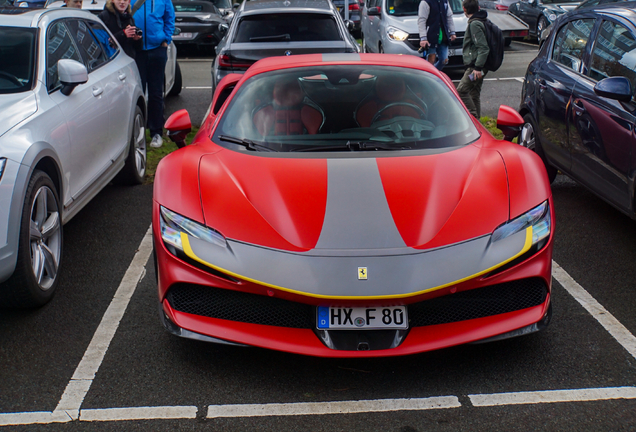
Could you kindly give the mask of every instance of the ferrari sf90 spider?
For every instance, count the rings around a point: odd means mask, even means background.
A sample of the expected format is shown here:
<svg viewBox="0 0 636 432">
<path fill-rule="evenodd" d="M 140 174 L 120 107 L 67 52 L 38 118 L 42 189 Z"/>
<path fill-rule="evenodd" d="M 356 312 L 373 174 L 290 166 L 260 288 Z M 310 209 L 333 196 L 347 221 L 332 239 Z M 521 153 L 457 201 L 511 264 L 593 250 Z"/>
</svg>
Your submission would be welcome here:
<svg viewBox="0 0 636 432">
<path fill-rule="evenodd" d="M 165 125 L 181 149 L 161 160 L 155 177 L 153 223 L 161 320 L 171 333 L 184 337 L 220 343 L 254 346 L 308 355 L 331 357 L 367 357 L 411 354 L 471 342 L 498 339 L 535 332 L 546 326 L 550 320 L 551 260 L 554 220 L 551 192 L 542 159 L 523 147 L 493 138 L 467 111 L 447 77 L 416 57 L 367 54 L 312 55 L 270 58 L 257 62 L 243 75 L 227 75 L 218 85 L 209 111 L 191 145 L 183 145 L 191 123 L 185 110 L 175 113 Z M 511 141 L 524 122 L 510 107 L 501 107 L 497 123 Z"/>
</svg>

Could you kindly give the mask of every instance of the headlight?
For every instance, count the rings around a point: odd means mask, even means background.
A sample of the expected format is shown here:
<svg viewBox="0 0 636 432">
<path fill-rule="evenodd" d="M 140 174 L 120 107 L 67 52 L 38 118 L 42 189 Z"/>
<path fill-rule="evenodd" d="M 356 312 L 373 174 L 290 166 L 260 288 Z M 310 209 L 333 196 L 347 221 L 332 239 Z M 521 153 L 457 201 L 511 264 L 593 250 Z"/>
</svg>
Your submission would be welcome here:
<svg viewBox="0 0 636 432">
<path fill-rule="evenodd" d="M 189 235 L 221 247 L 227 247 L 226 239 L 219 233 L 211 229 L 167 209 L 162 206 L 160 209 L 160 221 L 161 235 L 164 242 L 168 245 L 172 246 L 182 252 L 184 252 L 181 237 L 182 233 Z"/>
<path fill-rule="evenodd" d="M 6 166 L 6 163 L 7 159 L 5 158 L 0 158 L 0 179 L 1 181 L 4 170 Z"/>
<path fill-rule="evenodd" d="M 195 15 L 195 18 L 199 19 L 203 21 L 211 21 L 212 19 L 212 14 L 207 14 L 203 15 Z"/>
<path fill-rule="evenodd" d="M 493 243 L 516 233 L 522 231 L 531 226 L 533 231 L 532 243 L 534 247 L 536 245 L 543 247 L 542 241 L 549 237 L 551 230 L 551 226 L 550 211 L 548 201 L 545 202 L 523 214 L 515 219 L 496 228 L 492 235 L 491 240 Z"/>
<path fill-rule="evenodd" d="M 392 39 L 398 41 L 405 41 L 408 37 L 408 33 L 405 32 L 401 30 L 391 27 L 387 30 L 388 37 Z"/>
</svg>

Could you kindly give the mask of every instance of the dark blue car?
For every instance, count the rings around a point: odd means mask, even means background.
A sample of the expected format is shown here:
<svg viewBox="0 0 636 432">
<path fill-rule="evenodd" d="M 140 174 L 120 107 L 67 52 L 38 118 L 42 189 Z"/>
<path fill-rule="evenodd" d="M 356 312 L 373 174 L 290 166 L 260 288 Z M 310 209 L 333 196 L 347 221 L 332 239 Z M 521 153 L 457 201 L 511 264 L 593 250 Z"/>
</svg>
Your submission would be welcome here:
<svg viewBox="0 0 636 432">
<path fill-rule="evenodd" d="M 561 17 L 555 22 L 553 30 L 534 60 L 529 64 L 523 86 L 520 113 L 525 120 L 520 139 L 521 144 L 534 150 L 544 161 L 550 181 L 554 180 L 558 169 L 631 217 L 636 219 L 635 202 L 636 150 L 636 102 L 634 98 L 636 83 L 636 2 L 626 2 L 574 11 Z"/>
</svg>

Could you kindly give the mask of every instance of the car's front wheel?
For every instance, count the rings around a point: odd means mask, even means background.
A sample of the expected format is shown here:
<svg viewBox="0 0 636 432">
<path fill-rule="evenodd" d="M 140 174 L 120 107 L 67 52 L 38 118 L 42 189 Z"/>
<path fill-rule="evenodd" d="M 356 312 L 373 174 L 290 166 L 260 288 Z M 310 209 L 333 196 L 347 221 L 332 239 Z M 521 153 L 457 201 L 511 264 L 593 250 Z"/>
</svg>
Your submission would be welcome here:
<svg viewBox="0 0 636 432">
<path fill-rule="evenodd" d="M 135 185 L 142 184 L 145 178 L 147 159 L 147 153 L 145 127 L 145 123 L 143 114 L 140 108 L 136 105 L 133 119 L 133 123 L 127 158 L 124 166 L 122 170 L 118 175 L 115 183 Z"/>
<path fill-rule="evenodd" d="M 182 89 L 182 76 L 179 64 L 180 63 L 176 62 L 175 67 L 175 76 L 173 86 L 168 94 L 168 96 L 175 96 L 179 95 Z"/>
<path fill-rule="evenodd" d="M 0 289 L 0 305 L 7 307 L 35 307 L 43 305 L 49 301 L 55 293 L 59 277 L 59 267 L 62 256 L 63 233 L 60 206 L 57 191 L 50 177 L 43 171 L 35 170 L 27 187 L 22 213 L 19 235 L 18 253 L 16 267 L 13 274 Z"/>
<path fill-rule="evenodd" d="M 519 138 L 519 144 L 535 152 L 542 160 L 546 169 L 546 170 L 550 184 L 555 180 L 558 170 L 547 162 L 538 136 L 536 133 L 537 129 L 532 115 L 528 113 L 524 117 L 524 123 Z"/>
</svg>

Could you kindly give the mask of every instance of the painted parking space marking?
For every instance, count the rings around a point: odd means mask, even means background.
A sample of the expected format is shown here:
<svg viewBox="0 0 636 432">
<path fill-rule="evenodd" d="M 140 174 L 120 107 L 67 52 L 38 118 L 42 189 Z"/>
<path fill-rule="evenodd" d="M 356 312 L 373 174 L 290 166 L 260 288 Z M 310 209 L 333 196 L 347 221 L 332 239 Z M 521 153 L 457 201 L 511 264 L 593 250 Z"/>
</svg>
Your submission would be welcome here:
<svg viewBox="0 0 636 432">
<path fill-rule="evenodd" d="M 0 426 L 60 423 L 75 421 L 119 421 L 142 420 L 195 419 L 199 409 L 195 406 L 128 407 L 95 409 L 80 409 L 83 401 L 91 386 L 135 290 L 146 273 L 145 268 L 152 251 L 152 231 L 149 227 L 138 249 L 76 370 L 66 388 L 55 410 L 51 412 L 0 413 Z M 433 410 L 465 407 L 456 395 L 424 398 L 300 403 L 213 405 L 207 406 L 207 418 L 238 418 L 264 416 L 286 416 L 342 414 L 376 412 Z M 468 395 L 473 407 L 506 406 L 526 404 L 599 401 L 618 399 L 636 399 L 636 387 L 610 387 L 581 389 L 537 391 Z M 636 338 L 561 267 L 553 260 L 553 278 L 585 308 L 632 356 L 636 358 Z"/>
<path fill-rule="evenodd" d="M 553 261 L 553 268 L 552 275 L 569 294 L 582 306 L 605 328 L 608 333 L 636 359 L 636 337 L 596 300 L 561 267 L 557 263 Z"/>
<path fill-rule="evenodd" d="M 389 399 L 358 401 L 321 402 L 305 403 L 256 404 L 218 405 L 212 405 L 208 407 L 207 418 L 232 417 L 286 416 L 311 415 L 340 414 L 418 410 L 458 408 L 462 406 L 456 395 L 439 397 L 408 399 Z"/>
<path fill-rule="evenodd" d="M 559 390 L 524 392 L 517 392 L 493 394 L 469 395 L 472 404 L 476 407 L 501 406 L 525 404 L 576 402 L 596 401 L 618 399 L 636 399 L 636 387 L 615 387 L 613 388 L 577 389 L 569 390 Z"/>
</svg>

